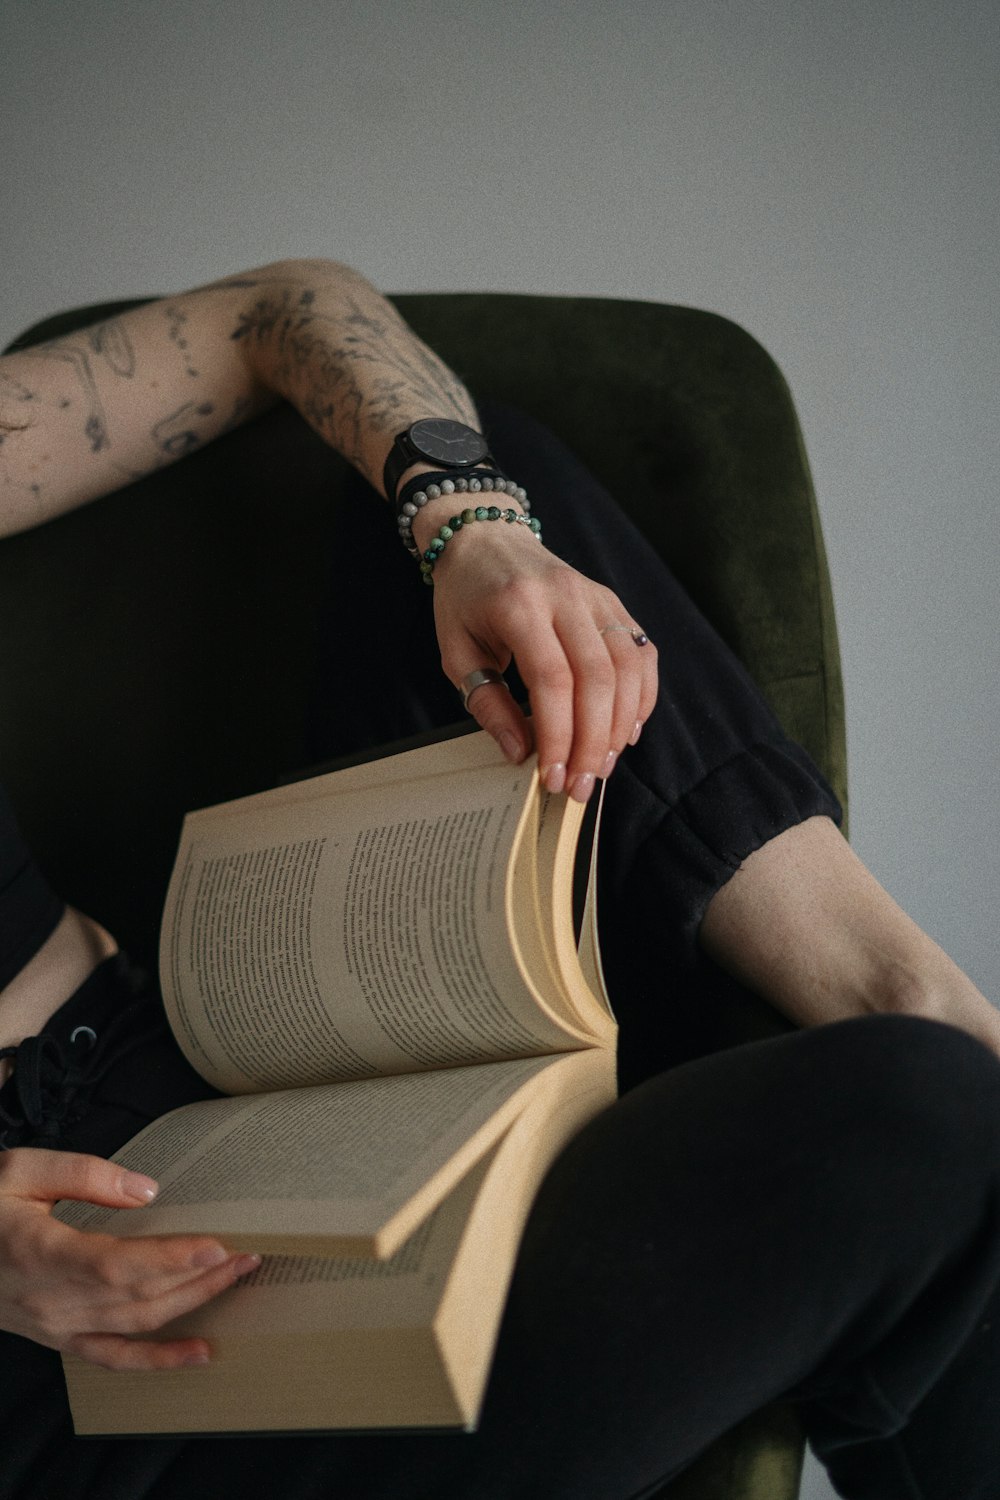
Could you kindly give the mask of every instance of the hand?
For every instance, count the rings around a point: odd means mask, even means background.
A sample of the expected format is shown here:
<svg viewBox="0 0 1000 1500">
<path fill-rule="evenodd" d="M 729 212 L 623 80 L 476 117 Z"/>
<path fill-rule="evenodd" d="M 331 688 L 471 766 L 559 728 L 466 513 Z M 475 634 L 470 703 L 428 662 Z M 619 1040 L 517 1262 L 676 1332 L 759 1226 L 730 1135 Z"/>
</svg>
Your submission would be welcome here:
<svg viewBox="0 0 1000 1500">
<path fill-rule="evenodd" d="M 206 1340 L 192 1338 L 167 1342 L 134 1339 L 133 1335 L 148 1333 L 209 1300 L 259 1264 L 259 1257 L 234 1254 L 204 1235 L 125 1239 L 73 1229 L 53 1218 L 50 1210 L 58 1199 L 72 1199 L 119 1208 L 133 1208 L 149 1203 L 157 1188 L 154 1182 L 95 1156 L 20 1147 L 0 1154 L 0 1327 L 52 1348 L 71 1353 L 112 1370 L 166 1368 L 206 1363 L 210 1352 Z"/>
<path fill-rule="evenodd" d="M 588 799 L 596 778 L 607 776 L 625 745 L 634 743 L 657 697 L 657 651 L 651 642 L 639 648 L 627 629 L 606 630 L 606 626 L 636 627 L 631 615 L 611 590 L 583 576 L 542 547 L 528 529 L 499 522 L 475 526 L 476 535 L 455 537 L 434 572 L 434 609 L 443 670 L 456 687 L 474 669 L 493 665 L 503 672 L 514 658 L 531 700 L 532 724 L 501 685 L 480 687 L 469 701 L 469 713 L 498 741 L 510 761 L 520 761 L 532 749 L 532 725 L 543 782 L 551 792 L 566 790 L 580 802 Z"/>
</svg>

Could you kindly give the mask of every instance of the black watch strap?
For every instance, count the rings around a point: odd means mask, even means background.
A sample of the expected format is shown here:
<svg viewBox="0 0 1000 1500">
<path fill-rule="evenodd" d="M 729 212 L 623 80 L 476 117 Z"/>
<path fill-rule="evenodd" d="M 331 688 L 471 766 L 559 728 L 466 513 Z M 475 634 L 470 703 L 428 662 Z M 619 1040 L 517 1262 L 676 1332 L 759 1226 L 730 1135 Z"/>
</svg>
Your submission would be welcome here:
<svg viewBox="0 0 1000 1500">
<path fill-rule="evenodd" d="M 496 464 L 490 454 L 484 437 L 466 424 L 454 422 L 449 419 L 424 419 L 429 427 L 436 425 L 451 429 L 460 434 L 466 434 L 475 451 L 478 438 L 480 451 L 476 451 L 466 458 L 449 445 L 442 447 L 436 445 L 433 432 L 426 441 L 426 445 L 414 439 L 414 428 L 419 433 L 421 422 L 414 423 L 396 436 L 385 463 L 383 473 L 383 484 L 389 504 L 395 504 L 397 487 L 404 472 L 416 462 L 426 462 L 438 468 L 458 472 L 470 470 L 477 464 L 485 463 Z"/>
</svg>

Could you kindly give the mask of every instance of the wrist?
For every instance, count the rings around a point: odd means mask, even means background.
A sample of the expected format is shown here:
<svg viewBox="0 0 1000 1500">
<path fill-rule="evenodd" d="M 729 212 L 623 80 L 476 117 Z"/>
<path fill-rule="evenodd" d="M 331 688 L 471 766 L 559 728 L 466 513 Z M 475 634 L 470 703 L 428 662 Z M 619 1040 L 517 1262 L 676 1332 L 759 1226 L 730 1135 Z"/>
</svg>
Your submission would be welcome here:
<svg viewBox="0 0 1000 1500">
<path fill-rule="evenodd" d="M 402 474 L 396 487 L 396 504 L 398 512 L 398 497 L 402 497 L 403 492 L 410 481 L 418 478 L 422 475 L 441 474 L 442 466 L 433 464 L 427 461 L 421 460 L 415 462 Z M 492 473 L 496 471 L 485 461 L 466 471 L 468 478 L 485 469 Z M 453 505 L 456 500 L 465 500 L 464 495 L 453 494 L 450 498 Z M 449 498 L 442 496 L 442 500 Z"/>
<path fill-rule="evenodd" d="M 495 466 L 486 438 L 478 429 L 451 417 L 423 416 L 396 434 L 384 463 L 382 487 L 387 499 L 398 508 L 403 482 L 407 475 L 420 474 L 417 466 L 428 465 L 438 470 L 466 474 L 485 463 Z"/>
<path fill-rule="evenodd" d="M 412 520 L 411 534 L 415 546 L 422 557 L 441 527 L 446 525 L 456 516 L 460 517 L 465 510 L 479 506 L 483 503 L 488 506 L 503 501 L 503 508 L 515 510 L 519 515 L 527 514 L 519 502 L 511 497 L 482 493 L 477 495 L 461 494 L 443 495 L 435 499 L 429 499 Z"/>
<path fill-rule="evenodd" d="M 459 511 L 452 513 L 430 538 L 426 549 L 419 556 L 419 567 L 424 584 L 433 585 L 435 570 L 445 561 L 444 552 L 451 547 L 454 561 L 454 547 L 458 547 L 460 562 L 462 556 L 469 557 L 481 568 L 485 557 L 488 569 L 509 567 L 520 545 L 529 545 L 528 536 L 541 543 L 541 523 L 514 506 L 480 505 L 467 505 Z M 458 535 L 471 528 L 478 537 L 478 544 L 461 541 Z M 520 542 L 514 539 L 520 533 L 525 533 Z M 520 564 L 513 564 L 515 572 Z"/>
<path fill-rule="evenodd" d="M 446 520 L 456 514 L 456 508 L 487 506 L 497 503 L 505 507 L 508 498 L 518 506 L 518 512 L 510 511 L 509 519 L 520 519 L 521 512 L 529 512 L 530 506 L 525 490 L 494 467 L 477 466 L 470 470 L 425 471 L 408 480 L 399 491 L 397 507 L 397 524 L 401 541 L 414 558 L 419 560 L 421 556 L 421 543 L 427 540 L 427 528 L 421 525 L 418 518 L 430 502 L 444 500 L 444 505 L 436 509 L 449 511 Z M 417 536 L 412 532 L 415 521 L 417 525 Z"/>
</svg>

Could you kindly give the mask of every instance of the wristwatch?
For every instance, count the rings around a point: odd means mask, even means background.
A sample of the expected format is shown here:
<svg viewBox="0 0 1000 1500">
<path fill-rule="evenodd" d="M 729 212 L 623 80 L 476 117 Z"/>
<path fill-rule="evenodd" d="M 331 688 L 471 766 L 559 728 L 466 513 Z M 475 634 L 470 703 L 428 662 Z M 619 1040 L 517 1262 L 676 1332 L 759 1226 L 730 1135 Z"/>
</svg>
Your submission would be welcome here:
<svg viewBox="0 0 1000 1500">
<path fill-rule="evenodd" d="M 395 503 L 397 486 L 402 474 L 414 463 L 422 460 L 448 470 L 465 470 L 485 461 L 494 464 L 485 437 L 470 426 L 448 418 L 422 418 L 396 436 L 384 467 L 383 481 L 388 501 Z"/>
</svg>

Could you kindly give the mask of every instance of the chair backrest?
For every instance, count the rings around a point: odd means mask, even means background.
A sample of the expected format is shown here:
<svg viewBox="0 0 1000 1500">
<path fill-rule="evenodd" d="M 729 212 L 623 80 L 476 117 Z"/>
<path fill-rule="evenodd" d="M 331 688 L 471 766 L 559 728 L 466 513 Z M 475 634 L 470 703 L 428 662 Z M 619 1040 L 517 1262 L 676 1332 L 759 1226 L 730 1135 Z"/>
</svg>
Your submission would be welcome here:
<svg viewBox="0 0 1000 1500">
<path fill-rule="evenodd" d="M 298 760 L 302 707 L 347 467 L 288 408 L 284 408 L 104 500 L 0 545 L 0 769 L 35 848 L 57 887 L 106 922 L 149 962 L 180 817 L 187 808 L 263 787 Z M 763 348 L 726 318 L 688 308 L 601 299 L 488 294 L 428 294 L 396 298 L 406 319 L 478 393 L 508 400 L 545 421 L 608 484 L 755 677 L 790 733 L 811 752 L 844 801 L 846 782 L 842 693 L 831 595 L 817 511 L 796 418 L 784 380 Z M 132 302 L 77 309 L 37 325 L 11 347 L 22 347 L 123 309 Z"/>
<path fill-rule="evenodd" d="M 57 889 L 108 924 L 136 956 L 152 963 L 162 898 L 184 810 L 266 786 L 300 760 L 303 702 L 309 680 L 347 468 L 292 412 L 280 410 L 93 506 L 0 544 L 0 780 L 9 787 L 32 845 Z M 831 593 L 817 511 L 795 414 L 783 378 L 763 349 L 736 325 L 711 313 L 664 305 L 596 299 L 474 294 L 398 297 L 403 315 L 479 394 L 506 400 L 536 415 L 562 437 L 617 496 L 759 683 L 789 733 L 809 750 L 847 807 L 842 689 Z M 797 1491 L 803 1444 L 794 1414 L 780 1406 L 743 1423 L 662 1494 L 690 1500 L 789 1500 Z M 32 327 L 12 348 L 34 343 L 117 312 L 135 302 L 79 308 Z"/>
</svg>

